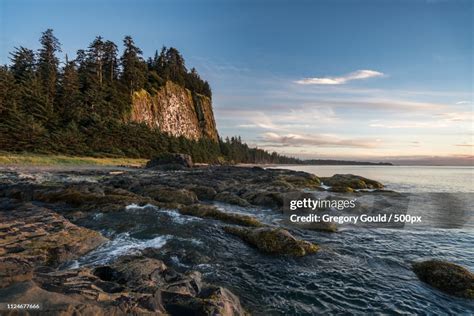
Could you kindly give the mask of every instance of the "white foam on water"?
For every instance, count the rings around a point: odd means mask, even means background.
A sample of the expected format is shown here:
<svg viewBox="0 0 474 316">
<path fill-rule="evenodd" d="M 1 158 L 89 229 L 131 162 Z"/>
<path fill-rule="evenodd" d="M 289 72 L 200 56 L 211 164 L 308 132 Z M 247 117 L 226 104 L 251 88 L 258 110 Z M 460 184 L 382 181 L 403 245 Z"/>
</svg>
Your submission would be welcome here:
<svg viewBox="0 0 474 316">
<path fill-rule="evenodd" d="M 131 204 L 126 206 L 126 210 L 142 210 L 148 208 L 158 209 L 157 208 L 157 207 L 151 204 L 147 204 L 142 206 L 140 206 L 134 203 Z"/>
<path fill-rule="evenodd" d="M 130 254 L 137 254 L 141 250 L 147 248 L 162 248 L 172 236 L 166 235 L 144 240 L 131 237 L 129 233 L 118 234 L 114 239 L 110 241 L 83 257 L 81 261 L 87 264 L 105 264 L 123 255 Z"/>
<path fill-rule="evenodd" d="M 202 219 L 197 217 L 191 216 L 183 215 L 176 211 L 167 209 L 160 209 L 159 211 L 160 213 L 164 213 L 171 218 L 172 221 L 178 224 L 184 224 L 188 222 L 197 221 L 203 220 Z"/>
<path fill-rule="evenodd" d="M 134 203 L 133 204 L 127 205 L 126 208 L 127 211 L 134 211 L 134 210 L 138 211 L 150 208 L 158 212 L 159 213 L 163 213 L 170 217 L 173 222 L 180 224 L 184 224 L 191 221 L 199 221 L 203 219 L 197 217 L 184 215 L 181 214 L 175 210 L 169 209 L 163 209 L 159 208 L 156 206 L 151 204 L 147 204 L 142 206 L 140 206 Z"/>
<path fill-rule="evenodd" d="M 325 184 L 321 182 L 320 187 L 326 190 L 327 190 L 331 188 L 331 186 L 323 185 Z"/>
<path fill-rule="evenodd" d="M 104 215 L 104 213 L 95 213 L 92 218 L 95 220 L 97 220 L 101 219 Z"/>
</svg>

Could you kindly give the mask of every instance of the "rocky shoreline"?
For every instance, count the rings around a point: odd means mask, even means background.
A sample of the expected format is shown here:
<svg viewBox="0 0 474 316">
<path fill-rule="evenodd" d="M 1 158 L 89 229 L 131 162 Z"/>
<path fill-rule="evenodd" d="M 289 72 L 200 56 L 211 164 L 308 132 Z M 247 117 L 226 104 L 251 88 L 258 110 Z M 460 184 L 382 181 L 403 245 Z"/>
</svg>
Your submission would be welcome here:
<svg viewBox="0 0 474 316">
<path fill-rule="evenodd" d="M 140 206 L 152 205 L 160 209 L 173 210 L 180 214 L 218 223 L 223 233 L 233 236 L 235 243 L 244 243 L 267 255 L 299 257 L 317 253 L 321 246 L 300 238 L 291 228 L 262 222 L 258 218 L 246 214 L 226 212 L 215 206 L 215 202 L 230 204 L 245 208 L 259 207 L 282 213 L 286 199 L 306 196 L 312 192 L 329 191 L 336 195 L 346 193 L 357 194 L 394 194 L 383 190 L 383 185 L 375 181 L 352 175 L 336 175 L 330 178 L 319 178 L 312 174 L 287 170 L 221 166 L 179 167 L 172 164 L 152 164 L 151 168 L 87 168 L 79 170 L 52 169 L 24 172 L 20 169 L 2 170 L 0 181 L 0 296 L 5 302 L 42 303 L 42 311 L 53 315 L 62 313 L 105 315 L 140 314 L 246 315 L 252 312 L 240 303 L 239 298 L 228 289 L 233 284 L 208 284 L 198 271 L 177 269 L 170 258 L 176 254 L 165 249 L 146 248 L 137 253 L 123 255 L 109 263 L 93 266 L 70 268 L 67 263 L 110 241 L 91 226 L 91 219 L 96 212 L 118 214 L 131 205 Z M 133 223 L 115 220 L 107 229 L 126 231 Z M 337 227 L 318 226 L 309 228 L 330 232 L 337 231 Z M 461 289 L 453 292 L 469 296 L 469 276 L 463 280 L 468 287 L 465 291 Z M 191 255 L 190 260 L 200 260 L 199 255 Z M 330 187 L 321 187 L 322 182 Z"/>
</svg>

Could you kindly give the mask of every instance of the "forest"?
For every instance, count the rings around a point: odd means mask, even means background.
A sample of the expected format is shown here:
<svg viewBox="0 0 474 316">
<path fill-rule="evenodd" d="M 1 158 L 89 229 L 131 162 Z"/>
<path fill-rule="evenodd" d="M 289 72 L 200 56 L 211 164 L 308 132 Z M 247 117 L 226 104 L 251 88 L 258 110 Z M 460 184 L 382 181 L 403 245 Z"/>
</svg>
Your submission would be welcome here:
<svg viewBox="0 0 474 316">
<path fill-rule="evenodd" d="M 10 64 L 0 66 L 0 150 L 11 152 L 26 152 L 46 154 L 62 154 L 78 156 L 150 158 L 162 152 L 176 152 L 190 154 L 195 162 L 224 163 L 303 163 L 299 159 L 287 157 L 256 148 L 251 148 L 238 137 L 221 139 L 217 142 L 209 139 L 193 141 L 183 137 L 174 137 L 138 123 L 127 122 L 124 118 L 130 109 L 132 93 L 141 89 L 152 91 L 162 86 L 169 80 L 196 93 L 212 98 L 212 93 L 209 83 L 201 78 L 195 68 L 187 69 L 184 58 L 177 49 L 164 47 L 152 57 L 145 59 L 142 52 L 129 35 L 124 37 L 121 57 L 117 44 L 98 35 L 86 49 L 79 49 L 74 59 L 66 56 L 60 61 L 61 45 L 50 28 L 40 37 L 40 48 L 36 51 L 23 47 L 17 47 L 10 54 Z"/>
</svg>

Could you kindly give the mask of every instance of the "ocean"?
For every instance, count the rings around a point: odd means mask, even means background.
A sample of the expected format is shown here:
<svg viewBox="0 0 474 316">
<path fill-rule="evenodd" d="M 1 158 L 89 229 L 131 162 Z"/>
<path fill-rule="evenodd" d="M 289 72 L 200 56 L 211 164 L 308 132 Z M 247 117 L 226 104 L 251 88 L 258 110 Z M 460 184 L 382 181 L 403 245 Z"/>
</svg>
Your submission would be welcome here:
<svg viewBox="0 0 474 316">
<path fill-rule="evenodd" d="M 322 246 L 318 253 L 300 258 L 294 258 L 266 255 L 224 232 L 219 222 L 182 215 L 172 210 L 164 210 L 151 206 L 139 207 L 131 204 L 124 213 L 97 213 L 95 221 L 96 228 L 114 240 L 75 262 L 74 266 L 101 264 L 106 263 L 123 254 L 150 246 L 163 249 L 172 255 L 173 267 L 200 270 L 206 282 L 223 285 L 239 296 L 245 308 L 255 315 L 307 315 L 340 314 L 364 315 L 369 314 L 405 314 L 472 315 L 474 311 L 474 302 L 451 296 L 439 291 L 420 281 L 412 271 L 411 266 L 413 262 L 434 258 L 454 262 L 474 271 L 473 180 L 474 168 L 458 167 L 337 166 L 279 166 L 309 172 L 322 176 L 330 176 L 336 173 L 352 173 L 380 181 L 389 189 L 410 194 L 411 198 L 409 211 L 422 216 L 424 221 L 423 225 L 407 225 L 397 228 L 346 226 L 336 233 L 330 233 L 292 228 L 293 233 L 299 237 Z M 278 212 L 258 207 L 245 208 L 217 203 L 220 210 L 249 214 L 268 224 L 281 224 L 284 216 Z M 126 221 L 134 223 L 134 228 L 123 231 L 102 230 L 113 221 Z M 190 256 L 199 260 L 189 260 Z"/>
</svg>

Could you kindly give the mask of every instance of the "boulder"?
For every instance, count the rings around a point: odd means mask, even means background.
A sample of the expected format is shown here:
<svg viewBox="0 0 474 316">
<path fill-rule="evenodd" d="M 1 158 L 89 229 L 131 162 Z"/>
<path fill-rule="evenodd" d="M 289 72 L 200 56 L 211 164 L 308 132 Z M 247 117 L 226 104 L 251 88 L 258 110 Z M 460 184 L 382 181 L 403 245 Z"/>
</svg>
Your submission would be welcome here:
<svg viewBox="0 0 474 316">
<path fill-rule="evenodd" d="M 353 193 L 354 191 L 355 190 L 350 187 L 346 186 L 334 186 L 330 188 L 331 193 L 332 192 L 343 193 Z"/>
<path fill-rule="evenodd" d="M 227 226 L 223 229 L 229 233 L 235 235 L 263 252 L 267 253 L 276 254 L 296 256 L 302 256 L 316 252 L 319 250 L 319 246 L 309 242 L 295 238 L 291 233 L 284 229 L 268 227 L 251 229 L 249 228 L 240 228 Z"/>
<path fill-rule="evenodd" d="M 249 202 L 233 193 L 225 191 L 226 192 L 221 192 L 217 194 L 214 198 L 214 200 L 230 204 L 237 205 L 242 207 L 246 207 L 251 206 Z"/>
<path fill-rule="evenodd" d="M 302 188 L 316 188 L 320 186 L 320 179 L 316 176 L 312 174 L 304 172 L 291 172 L 290 174 L 286 174 L 279 176 L 278 180 L 283 181 L 292 185 L 295 187 Z"/>
<path fill-rule="evenodd" d="M 283 199 L 283 195 L 278 192 L 260 191 L 256 191 L 250 190 L 241 196 L 243 198 L 252 204 L 265 207 L 274 208 L 276 209 L 282 207 L 284 202 Z"/>
<path fill-rule="evenodd" d="M 413 264 L 413 270 L 420 280 L 442 291 L 455 296 L 471 299 L 474 299 L 474 274 L 465 268 L 459 265 L 439 260 L 427 260 L 429 261 L 418 262 Z"/>
<path fill-rule="evenodd" d="M 242 307 L 238 297 L 228 290 L 222 287 L 209 286 L 203 289 L 200 294 L 196 297 L 174 293 L 164 292 L 162 294 L 163 303 L 167 311 L 172 315 L 209 315 L 232 316 L 242 316 L 249 315 Z"/>
<path fill-rule="evenodd" d="M 189 190 L 195 193 L 197 196 L 199 200 L 213 200 L 217 193 L 215 189 L 209 186 L 197 185 L 196 186 L 192 186 L 187 188 Z"/>
<path fill-rule="evenodd" d="M 190 155 L 177 153 L 164 153 L 153 158 L 146 163 L 146 168 L 155 168 L 159 169 L 165 166 L 174 166 L 172 165 L 180 166 L 185 168 L 189 168 L 193 167 L 192 159 Z"/>
<path fill-rule="evenodd" d="M 348 187 L 352 189 L 382 189 L 383 185 L 380 182 L 359 176 L 350 174 L 336 174 L 331 177 L 324 177 L 319 179 L 326 185 L 336 187 L 341 187 L 343 188 Z"/>
<path fill-rule="evenodd" d="M 177 203 L 187 205 L 192 204 L 198 201 L 196 194 L 193 192 L 185 189 L 165 188 L 150 189 L 145 193 L 150 197 L 158 201 L 166 203 Z"/>
</svg>

